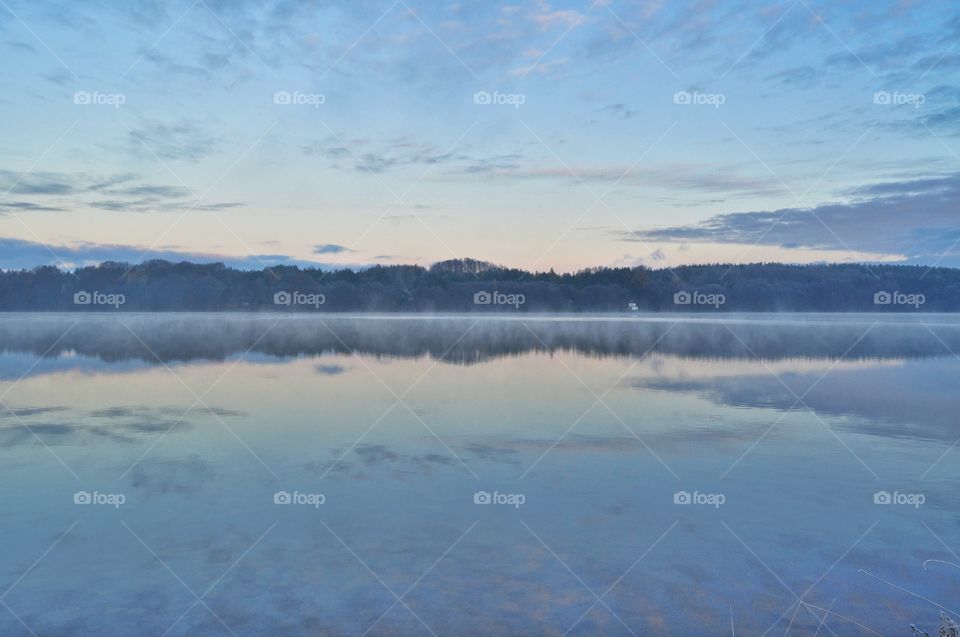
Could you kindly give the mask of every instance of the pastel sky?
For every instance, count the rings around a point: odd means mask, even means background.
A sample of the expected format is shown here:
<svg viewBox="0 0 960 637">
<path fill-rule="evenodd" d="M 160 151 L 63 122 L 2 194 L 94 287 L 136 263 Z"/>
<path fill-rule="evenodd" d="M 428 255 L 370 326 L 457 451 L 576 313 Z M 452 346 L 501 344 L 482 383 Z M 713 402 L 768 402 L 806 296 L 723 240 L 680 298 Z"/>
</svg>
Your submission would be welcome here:
<svg viewBox="0 0 960 637">
<path fill-rule="evenodd" d="M 569 270 L 598 265 L 664 266 L 712 261 L 883 261 L 960 266 L 960 5 L 940 1 L 632 2 L 616 0 L 443 3 L 417 0 L 195 0 L 163 2 L 0 0 L 0 268 L 157 258 L 223 261 L 248 267 L 288 263 L 347 265 L 430 262 L 469 256 L 523 268 Z"/>
</svg>

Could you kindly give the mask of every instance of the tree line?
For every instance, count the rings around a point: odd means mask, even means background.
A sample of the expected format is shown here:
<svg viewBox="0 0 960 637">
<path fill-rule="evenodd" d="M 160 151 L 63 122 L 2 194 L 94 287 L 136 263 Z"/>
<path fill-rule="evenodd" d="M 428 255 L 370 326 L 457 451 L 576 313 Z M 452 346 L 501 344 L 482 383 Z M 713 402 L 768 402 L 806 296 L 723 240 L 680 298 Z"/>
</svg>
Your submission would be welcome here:
<svg viewBox="0 0 960 637">
<path fill-rule="evenodd" d="M 471 259 L 453 259 L 424 267 L 412 265 L 379 265 L 363 269 L 324 270 L 294 266 L 278 266 L 256 271 L 235 269 L 220 263 L 202 264 L 154 260 L 135 265 L 112 262 L 69 270 L 49 266 L 0 272 L 0 311 L 309 311 L 334 312 L 610 312 L 649 311 L 720 312 L 743 311 L 960 311 L 960 269 L 918 266 L 850 264 L 792 265 L 775 263 L 694 265 L 659 269 L 598 266 L 572 273 L 530 272 Z"/>
</svg>

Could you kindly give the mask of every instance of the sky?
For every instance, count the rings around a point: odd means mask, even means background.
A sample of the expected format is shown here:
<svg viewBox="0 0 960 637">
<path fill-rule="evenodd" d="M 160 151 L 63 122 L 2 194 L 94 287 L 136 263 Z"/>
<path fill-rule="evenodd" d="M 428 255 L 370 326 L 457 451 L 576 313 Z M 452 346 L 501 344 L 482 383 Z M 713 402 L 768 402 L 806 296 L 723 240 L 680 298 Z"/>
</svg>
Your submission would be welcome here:
<svg viewBox="0 0 960 637">
<path fill-rule="evenodd" d="M 634 2 L 615 0 L 445 3 L 410 0 L 228 0 L 63 2 L 0 0 L 0 268 L 73 267 L 110 260 L 134 263 L 149 259 L 216 261 L 253 269 L 278 264 L 352 267 L 473 257 L 513 267 L 565 271 L 601 265 L 662 267 L 705 262 L 880 262 L 960 267 L 960 5 L 939 1 Z"/>
</svg>

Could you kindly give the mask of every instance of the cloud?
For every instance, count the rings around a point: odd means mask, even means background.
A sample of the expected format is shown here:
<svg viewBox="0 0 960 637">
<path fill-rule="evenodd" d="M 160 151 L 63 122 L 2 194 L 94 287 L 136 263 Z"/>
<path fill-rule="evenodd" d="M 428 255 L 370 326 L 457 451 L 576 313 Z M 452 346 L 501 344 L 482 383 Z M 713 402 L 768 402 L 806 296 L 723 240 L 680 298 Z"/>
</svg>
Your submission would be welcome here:
<svg viewBox="0 0 960 637">
<path fill-rule="evenodd" d="M 194 193 L 186 187 L 164 184 L 144 183 L 139 175 L 132 173 L 119 173 L 104 175 L 94 175 L 83 173 L 42 172 L 19 174 L 12 171 L 0 169 L 0 191 L 37 198 L 36 202 L 23 199 L 0 201 L 0 216 L 6 211 L 35 212 L 62 212 L 86 207 L 117 212 L 136 212 L 169 211 L 193 209 L 200 210 L 224 210 L 244 205 L 239 202 L 196 202 Z"/>
<path fill-rule="evenodd" d="M 31 45 L 21 41 L 7 41 L 2 44 L 7 47 L 14 50 L 31 53 L 37 53 L 36 49 Z"/>
<path fill-rule="evenodd" d="M 920 35 L 911 35 L 895 40 L 879 39 L 876 43 L 856 51 L 845 50 L 828 56 L 825 60 L 826 66 L 830 66 L 847 69 L 856 69 L 861 68 L 865 65 L 872 69 L 899 69 L 909 64 L 913 57 L 923 52 L 927 44 Z"/>
<path fill-rule="evenodd" d="M 180 202 L 162 202 L 155 198 L 150 197 L 136 200 L 98 200 L 87 202 L 88 207 L 115 212 L 140 213 L 159 211 L 195 210 L 204 211 L 211 211 L 224 210 L 244 205 L 238 202 L 209 203 L 184 201 Z"/>
<path fill-rule="evenodd" d="M 615 182 L 620 184 L 716 193 L 769 194 L 782 192 L 783 186 L 774 178 L 748 176 L 740 174 L 734 168 L 714 165 L 676 164 L 643 165 L 625 164 L 555 166 L 522 166 L 505 162 L 505 165 L 471 166 L 468 170 L 472 172 L 485 172 L 490 178 L 511 179 L 555 179 L 578 182 Z"/>
<path fill-rule="evenodd" d="M 543 62 L 535 62 L 529 65 L 516 68 L 510 71 L 511 76 L 523 78 L 532 73 L 539 75 L 547 75 L 555 69 L 563 67 L 570 63 L 570 58 L 561 58 Z"/>
<path fill-rule="evenodd" d="M 571 29 L 576 27 L 583 23 L 586 19 L 586 15 L 577 11 L 569 9 L 554 9 L 548 2 L 540 1 L 536 3 L 536 11 L 529 16 L 531 20 L 539 27 L 544 30 L 553 28 L 562 27 L 565 29 Z"/>
<path fill-rule="evenodd" d="M 197 66 L 178 62 L 154 49 L 144 52 L 144 59 L 156 65 L 166 77 L 179 75 L 206 80 L 210 80 L 212 76 L 205 70 Z"/>
<path fill-rule="evenodd" d="M 144 196 L 163 198 L 180 198 L 189 196 L 191 192 L 189 189 L 181 187 L 149 185 L 141 185 L 115 190 L 113 192 L 120 194 L 139 197 Z"/>
<path fill-rule="evenodd" d="M 189 261 L 196 263 L 223 263 L 228 266 L 249 270 L 259 270 L 269 266 L 282 265 L 293 265 L 326 269 L 361 268 L 365 264 L 329 263 L 304 260 L 281 254 L 255 254 L 239 256 L 199 252 L 167 246 L 161 246 L 152 249 L 148 246 L 86 243 L 82 242 L 68 245 L 60 244 L 49 244 L 13 238 L 0 238 L 0 269 L 30 269 L 40 265 L 53 265 L 70 268 L 99 264 L 108 261 L 131 263 L 157 259 L 175 262 Z"/>
<path fill-rule="evenodd" d="M 65 87 L 76 81 L 76 76 L 71 72 L 64 68 L 58 68 L 44 75 L 43 78 L 52 83 L 62 87 Z"/>
<path fill-rule="evenodd" d="M 901 255 L 907 262 L 934 263 L 960 239 L 960 173 L 931 178 L 878 183 L 840 193 L 847 201 L 840 203 L 825 203 L 809 209 L 791 208 L 769 211 L 730 213 L 717 215 L 695 224 L 632 232 L 626 235 L 627 240 L 724 243 L 856 251 L 884 255 Z"/>
<path fill-rule="evenodd" d="M 380 173 L 395 168 L 412 165 L 430 165 L 466 159 L 466 157 L 452 153 L 432 144 L 414 140 L 408 137 L 393 138 L 376 143 L 371 140 L 362 138 L 358 139 L 343 140 L 334 136 L 329 137 L 301 146 L 301 151 L 308 155 L 324 157 L 331 160 L 331 168 L 345 168 L 352 171 Z"/>
<path fill-rule="evenodd" d="M 22 174 L 7 170 L 0 170 L 0 189 L 7 193 L 26 195 L 69 195 L 78 192 L 78 185 L 72 177 L 66 174 L 49 172 L 30 172 Z"/>
<path fill-rule="evenodd" d="M 44 212 L 59 211 L 64 210 L 59 207 L 36 204 L 31 202 L 21 201 L 0 201 L 0 215 L 5 211 L 13 210 L 17 211 Z"/>
<path fill-rule="evenodd" d="M 216 135 L 212 135 L 207 127 L 187 119 L 172 123 L 156 121 L 147 121 L 137 128 L 128 130 L 128 148 L 134 155 L 148 159 L 155 159 L 154 155 L 162 159 L 177 160 L 195 162 L 211 155 L 218 149 L 221 141 Z"/>
<path fill-rule="evenodd" d="M 338 244 L 322 244 L 314 247 L 313 252 L 315 254 L 336 254 L 348 252 L 354 252 L 354 250 Z"/>
<path fill-rule="evenodd" d="M 461 170 L 465 173 L 495 173 L 499 171 L 508 171 L 520 168 L 523 155 L 519 153 L 504 153 L 472 160 Z"/>
<path fill-rule="evenodd" d="M 929 132 L 929 130 L 935 130 L 942 134 L 953 136 L 960 135 L 960 98 L 955 104 L 920 118 L 920 126 L 916 127 L 918 133 Z"/>
<path fill-rule="evenodd" d="M 764 80 L 777 82 L 787 87 L 796 88 L 810 88 L 827 75 L 823 70 L 809 65 L 805 65 L 784 70 L 768 75 Z"/>
<path fill-rule="evenodd" d="M 86 186 L 86 189 L 96 192 L 102 191 L 119 185 L 125 183 L 138 180 L 140 176 L 134 173 L 118 173 L 116 174 L 93 178 Z"/>
<path fill-rule="evenodd" d="M 637 115 L 637 112 L 629 109 L 624 103 L 616 103 L 602 107 L 601 111 L 622 119 L 629 119 Z"/>
</svg>

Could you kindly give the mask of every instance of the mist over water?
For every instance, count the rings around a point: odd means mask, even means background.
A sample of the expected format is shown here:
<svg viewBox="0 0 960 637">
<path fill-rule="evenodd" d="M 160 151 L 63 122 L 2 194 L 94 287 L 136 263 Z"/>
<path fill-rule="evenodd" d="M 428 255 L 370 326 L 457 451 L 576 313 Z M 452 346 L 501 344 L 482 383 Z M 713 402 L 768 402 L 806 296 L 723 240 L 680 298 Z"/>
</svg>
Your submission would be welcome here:
<svg viewBox="0 0 960 637">
<path fill-rule="evenodd" d="M 464 364 L 527 353 L 560 350 L 584 355 L 634 357 L 654 351 L 695 358 L 905 358 L 949 356 L 960 348 L 960 320 L 954 315 L 932 314 L 730 314 L 714 317 L 683 315 L 526 315 L 484 316 L 458 315 L 333 315 L 181 314 L 114 314 L 10 314 L 0 320 L 0 350 L 54 358 L 70 354 L 112 362 L 139 360 L 155 363 L 176 361 L 217 360 L 248 353 L 282 357 L 351 353 L 400 358 L 428 357 L 442 363 Z"/>
<path fill-rule="evenodd" d="M 2 599 L 12 612 L 0 615 L 0 634 L 19 634 L 21 618 L 40 635 L 263 635 L 625 635 L 730 634 L 732 620 L 737 634 L 909 634 L 909 625 L 934 626 L 939 609 L 957 607 L 960 572 L 948 565 L 960 549 L 957 480 L 960 321 L 949 315 L 520 316 L 170 315 L 8 315 L 0 318 L 0 499 L 0 567 L 13 588 Z"/>
</svg>

